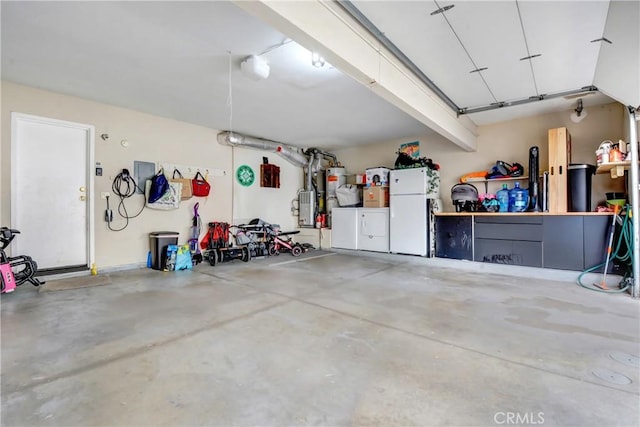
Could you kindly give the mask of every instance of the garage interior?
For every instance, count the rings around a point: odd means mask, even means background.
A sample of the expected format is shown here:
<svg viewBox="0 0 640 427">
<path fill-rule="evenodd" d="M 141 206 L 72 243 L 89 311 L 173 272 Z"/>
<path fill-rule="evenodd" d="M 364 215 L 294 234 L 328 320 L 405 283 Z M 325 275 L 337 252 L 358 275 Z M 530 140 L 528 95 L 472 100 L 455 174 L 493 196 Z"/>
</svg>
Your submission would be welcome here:
<svg viewBox="0 0 640 427">
<path fill-rule="evenodd" d="M 577 285 L 578 275 L 606 256 L 611 211 L 595 212 L 613 194 L 623 194 L 637 212 L 640 3 L 616 0 L 556 2 L 511 1 L 411 2 L 1 2 L 2 114 L 0 225 L 21 230 L 6 251 L 9 257 L 27 254 L 37 261 L 46 284 L 36 288 L 27 283 L 2 296 L 2 425 L 560 425 L 638 425 L 640 421 L 640 327 L 638 305 L 638 218 L 633 215 L 627 288 L 615 290 L 620 271 L 607 270 L 612 293 L 593 292 Z M 305 221 L 301 194 L 323 192 L 305 171 L 341 166 L 351 187 L 367 191 L 359 180 L 371 168 L 394 169 L 399 149 L 410 142 L 438 165 L 437 205 L 426 256 L 413 256 L 393 249 L 393 240 L 411 239 L 411 232 L 386 238 L 385 249 L 340 246 L 325 199 L 318 198 Z M 539 147 L 540 171 L 552 170 L 550 132 L 559 128 L 570 134 L 570 163 L 596 165 L 596 152 L 607 141 L 629 147 L 627 163 L 592 176 L 591 206 L 582 213 L 554 207 L 549 212 L 494 214 L 458 212 L 450 191 L 466 173 L 488 170 L 499 160 L 524 165 L 525 187 L 531 147 Z M 211 221 L 245 225 L 258 218 L 277 225 L 305 249 L 303 255 L 254 253 L 249 259 L 231 260 L 200 245 Z M 176 168 L 190 181 L 199 171 L 211 187 L 206 196 L 186 198 L 170 208 L 149 205 L 147 193 L 119 196 L 118 180 L 145 179 L 144 166 L 171 179 Z M 194 217 L 200 215 L 195 244 L 203 250 L 204 261 L 184 271 L 161 271 L 147 267 L 157 261 L 152 234 L 172 231 L 181 245 L 194 238 Z M 532 247 L 533 257 L 505 263 L 482 250 L 500 238 L 513 247 Z M 483 193 L 495 193 L 501 186 L 485 179 L 474 182 Z M 602 268 L 583 276 L 589 288 L 604 278 Z M 66 281 L 88 285 L 58 291 L 55 284 Z M 458 232 L 468 253 L 451 247 Z M 515 238 L 481 234 L 510 229 Z M 61 130 L 40 137 L 41 128 Z"/>
</svg>

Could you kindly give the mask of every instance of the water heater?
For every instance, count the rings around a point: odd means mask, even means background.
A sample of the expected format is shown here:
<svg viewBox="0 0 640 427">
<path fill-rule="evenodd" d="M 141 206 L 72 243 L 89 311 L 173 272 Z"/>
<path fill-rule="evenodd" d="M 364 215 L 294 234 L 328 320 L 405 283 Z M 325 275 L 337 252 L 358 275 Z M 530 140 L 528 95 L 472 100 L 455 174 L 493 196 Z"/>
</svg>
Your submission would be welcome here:
<svg viewBox="0 0 640 427">
<path fill-rule="evenodd" d="M 337 207 L 338 203 L 336 193 L 337 188 L 345 184 L 346 184 L 346 171 L 344 167 L 334 167 L 326 169 L 326 184 L 325 188 L 326 208 L 327 213 L 330 214 L 333 207 Z"/>
</svg>

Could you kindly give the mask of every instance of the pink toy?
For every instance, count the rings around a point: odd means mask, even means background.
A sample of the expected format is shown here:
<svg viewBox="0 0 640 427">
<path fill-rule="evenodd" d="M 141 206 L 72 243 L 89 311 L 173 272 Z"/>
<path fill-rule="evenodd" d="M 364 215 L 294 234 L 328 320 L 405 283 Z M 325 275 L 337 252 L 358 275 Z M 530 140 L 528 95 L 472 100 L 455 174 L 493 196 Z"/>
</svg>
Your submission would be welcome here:
<svg viewBox="0 0 640 427">
<path fill-rule="evenodd" d="M 0 230 L 0 271 L 1 275 L 0 280 L 1 289 L 0 293 L 9 293 L 14 291 L 16 287 L 27 281 L 31 283 L 35 286 L 39 286 L 45 283 L 34 277 L 37 270 L 37 263 L 30 257 L 25 255 L 13 257 L 8 257 L 5 252 L 5 248 L 9 245 L 16 235 L 20 233 L 18 230 L 10 229 L 3 226 Z"/>
</svg>

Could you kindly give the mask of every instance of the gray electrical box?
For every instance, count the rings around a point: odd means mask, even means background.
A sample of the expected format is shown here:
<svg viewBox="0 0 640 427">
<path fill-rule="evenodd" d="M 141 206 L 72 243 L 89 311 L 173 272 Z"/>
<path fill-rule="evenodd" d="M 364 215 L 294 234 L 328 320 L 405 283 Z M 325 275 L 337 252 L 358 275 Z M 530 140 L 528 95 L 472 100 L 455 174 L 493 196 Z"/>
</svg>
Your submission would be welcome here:
<svg viewBox="0 0 640 427">
<path fill-rule="evenodd" d="M 136 192 L 138 194 L 143 194 L 145 188 L 146 180 L 151 179 L 156 173 L 155 167 L 155 163 L 152 162 L 134 161 L 134 168 L 133 177 L 137 185 Z"/>
</svg>

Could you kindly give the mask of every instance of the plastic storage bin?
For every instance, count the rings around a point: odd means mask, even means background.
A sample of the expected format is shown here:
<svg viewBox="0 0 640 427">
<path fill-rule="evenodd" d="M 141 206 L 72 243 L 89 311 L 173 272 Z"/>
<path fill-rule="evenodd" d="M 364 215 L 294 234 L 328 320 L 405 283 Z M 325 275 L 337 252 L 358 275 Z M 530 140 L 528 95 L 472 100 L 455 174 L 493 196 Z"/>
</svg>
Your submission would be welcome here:
<svg viewBox="0 0 640 427">
<path fill-rule="evenodd" d="M 591 211 L 591 195 L 592 177 L 595 173 L 596 169 L 595 165 L 585 164 L 569 164 L 568 169 L 568 210 L 572 212 L 587 212 Z"/>
<path fill-rule="evenodd" d="M 161 231 L 159 232 L 151 232 L 149 235 L 152 264 L 151 268 L 157 270 L 164 270 L 166 263 L 166 250 L 168 245 L 177 245 L 179 233 L 171 231 Z"/>
</svg>

